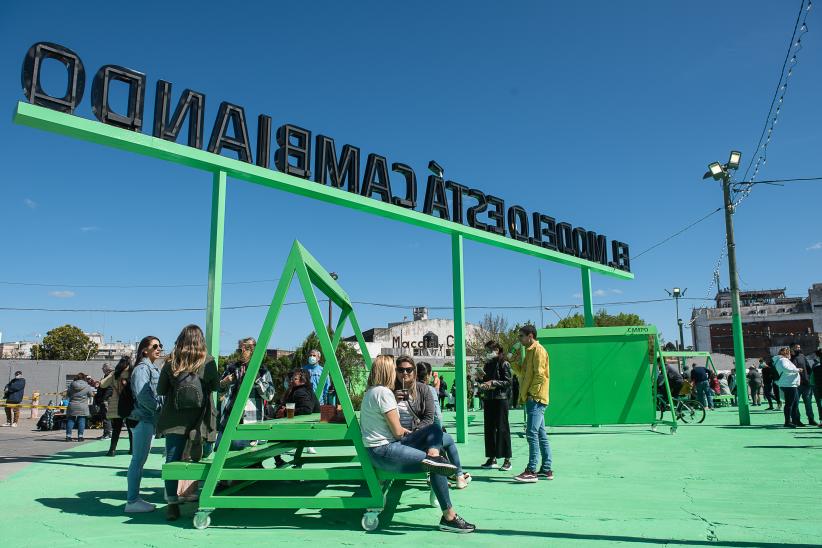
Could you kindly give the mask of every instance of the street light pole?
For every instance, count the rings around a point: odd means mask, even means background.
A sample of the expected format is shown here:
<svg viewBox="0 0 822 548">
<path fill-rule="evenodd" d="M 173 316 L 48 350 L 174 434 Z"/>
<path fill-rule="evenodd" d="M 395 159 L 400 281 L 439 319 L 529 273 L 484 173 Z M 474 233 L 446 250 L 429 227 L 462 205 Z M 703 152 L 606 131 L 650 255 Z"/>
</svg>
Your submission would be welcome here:
<svg viewBox="0 0 822 548">
<path fill-rule="evenodd" d="M 737 386 L 739 422 L 742 426 L 750 426 L 750 411 L 747 396 L 747 384 L 742 323 L 740 312 L 740 307 L 733 221 L 734 206 L 731 197 L 731 169 L 735 170 L 739 167 L 741 153 L 732 150 L 728 163 L 723 166 L 717 162 L 710 164 L 709 170 L 702 179 L 712 178 L 722 182 L 725 214 L 726 235 L 732 311 L 732 327 L 736 378 Z"/>
<path fill-rule="evenodd" d="M 687 290 L 687 288 L 682 290 L 678 287 L 674 287 L 671 291 L 665 290 L 669 295 L 675 299 L 676 311 L 676 316 L 679 332 L 679 345 L 678 350 L 682 351 L 684 348 L 683 323 L 680 317 L 679 308 L 679 300 L 683 297 Z"/>
<path fill-rule="evenodd" d="M 726 235 L 732 310 L 732 325 L 735 363 L 737 385 L 739 420 L 741 425 L 746 426 L 751 424 L 747 393 L 747 385 L 742 323 L 741 319 L 737 268 L 735 250 L 735 242 L 733 220 L 734 207 L 730 193 L 730 175 L 726 170 L 722 178 L 725 213 Z M 738 390 L 742 384 L 743 391 Z"/>
</svg>

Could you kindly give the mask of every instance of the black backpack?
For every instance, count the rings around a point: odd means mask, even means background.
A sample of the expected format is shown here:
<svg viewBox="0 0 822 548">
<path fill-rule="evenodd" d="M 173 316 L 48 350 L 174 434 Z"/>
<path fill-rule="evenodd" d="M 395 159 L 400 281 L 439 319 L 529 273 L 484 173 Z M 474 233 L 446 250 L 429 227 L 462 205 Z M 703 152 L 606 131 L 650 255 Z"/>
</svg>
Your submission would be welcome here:
<svg viewBox="0 0 822 548">
<path fill-rule="evenodd" d="M 129 417 L 135 407 L 135 400 L 129 379 L 120 391 L 118 402 L 118 413 L 119 417 L 124 419 Z"/>
<path fill-rule="evenodd" d="M 54 420 L 54 415 L 55 413 L 53 409 L 47 409 L 41 417 L 36 425 L 38 430 L 43 431 L 50 431 L 55 429 Z"/>
<path fill-rule="evenodd" d="M 191 409 L 201 409 L 204 407 L 205 397 L 200 377 L 195 373 L 188 373 L 172 380 L 174 388 L 173 404 L 175 409 L 179 411 Z"/>
</svg>

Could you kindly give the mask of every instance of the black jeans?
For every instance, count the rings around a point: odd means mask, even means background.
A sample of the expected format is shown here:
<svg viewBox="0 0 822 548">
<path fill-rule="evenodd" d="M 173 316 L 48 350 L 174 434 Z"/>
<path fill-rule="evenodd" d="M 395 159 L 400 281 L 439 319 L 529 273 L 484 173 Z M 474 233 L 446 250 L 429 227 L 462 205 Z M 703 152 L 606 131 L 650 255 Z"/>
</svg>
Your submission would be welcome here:
<svg viewBox="0 0 822 548">
<path fill-rule="evenodd" d="M 810 385 L 800 385 L 799 390 L 799 395 L 803 401 L 808 422 L 810 423 L 815 421 L 813 410 L 812 393 L 812 389 Z"/>
<path fill-rule="evenodd" d="M 814 396 L 816 400 L 817 409 L 820 420 L 822 420 L 822 380 L 821 378 L 813 388 Z"/>
<path fill-rule="evenodd" d="M 785 420 L 785 424 L 799 424 L 801 421 L 798 409 L 798 402 L 799 396 L 797 387 L 782 387 L 782 391 L 784 398 L 784 405 L 783 409 Z"/>
<path fill-rule="evenodd" d="M 485 457 L 489 458 L 501 458 L 510 459 L 512 454 L 511 449 L 511 439 L 509 422 L 508 417 L 509 409 L 507 399 L 485 399 L 483 408 L 484 420 Z"/>
<path fill-rule="evenodd" d="M 132 434 L 131 429 L 123 418 L 111 418 L 111 438 L 109 452 L 115 452 L 123 426 L 125 426 L 127 430 L 129 439 L 129 454 L 132 450 Z"/>
</svg>

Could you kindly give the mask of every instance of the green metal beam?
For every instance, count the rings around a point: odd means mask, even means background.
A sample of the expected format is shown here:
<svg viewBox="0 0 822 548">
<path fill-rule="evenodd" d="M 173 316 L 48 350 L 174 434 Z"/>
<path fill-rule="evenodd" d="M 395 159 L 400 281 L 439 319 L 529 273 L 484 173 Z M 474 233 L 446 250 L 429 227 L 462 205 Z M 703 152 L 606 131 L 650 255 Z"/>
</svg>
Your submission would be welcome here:
<svg viewBox="0 0 822 548">
<path fill-rule="evenodd" d="M 463 235 L 454 233 L 452 237 L 452 286 L 454 325 L 455 396 L 457 442 L 462 443 L 466 442 L 468 425 L 467 418 L 466 354 L 465 333 L 464 284 L 463 257 Z"/>
<path fill-rule="evenodd" d="M 586 267 L 580 269 L 581 273 L 584 319 L 584 325 L 587 327 L 594 327 L 595 325 L 593 307 L 590 269 Z"/>
<path fill-rule="evenodd" d="M 222 171 L 231 177 L 418 226 L 443 233 L 460 235 L 468 239 L 578 268 L 586 267 L 593 271 L 623 279 L 633 279 L 632 273 L 492 233 L 384 202 L 281 173 L 276 171 L 165 140 L 23 102 L 19 102 L 14 117 L 15 123 L 40 129 L 216 173 Z"/>
<path fill-rule="evenodd" d="M 206 341 L 209 352 L 215 359 L 219 356 L 220 344 L 221 294 L 222 285 L 224 226 L 226 190 L 226 172 L 218 171 L 213 176 L 210 235 L 206 330 Z"/>
</svg>

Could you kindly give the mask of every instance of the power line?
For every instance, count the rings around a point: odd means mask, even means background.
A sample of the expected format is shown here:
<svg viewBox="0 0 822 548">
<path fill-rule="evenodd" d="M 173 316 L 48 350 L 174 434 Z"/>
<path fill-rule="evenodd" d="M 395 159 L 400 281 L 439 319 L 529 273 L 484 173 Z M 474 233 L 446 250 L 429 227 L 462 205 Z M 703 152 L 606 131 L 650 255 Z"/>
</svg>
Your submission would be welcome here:
<svg viewBox="0 0 822 548">
<path fill-rule="evenodd" d="M 120 289 L 143 288 L 174 288 L 197 287 L 208 287 L 207 283 L 162 284 L 81 284 L 59 283 L 22 282 L 12 281 L 0 281 L 0 285 L 19 286 L 45 287 L 52 288 L 105 288 Z M 277 282 L 279 278 L 274 279 L 250 280 L 227 282 L 223 282 L 223 285 L 237 285 L 266 283 Z"/>
<path fill-rule="evenodd" d="M 636 260 L 643 255 L 667 242 L 691 228 L 704 221 L 722 210 L 722 207 L 719 207 L 704 216 L 655 244 L 641 252 L 632 258 L 632 260 Z"/>
</svg>

